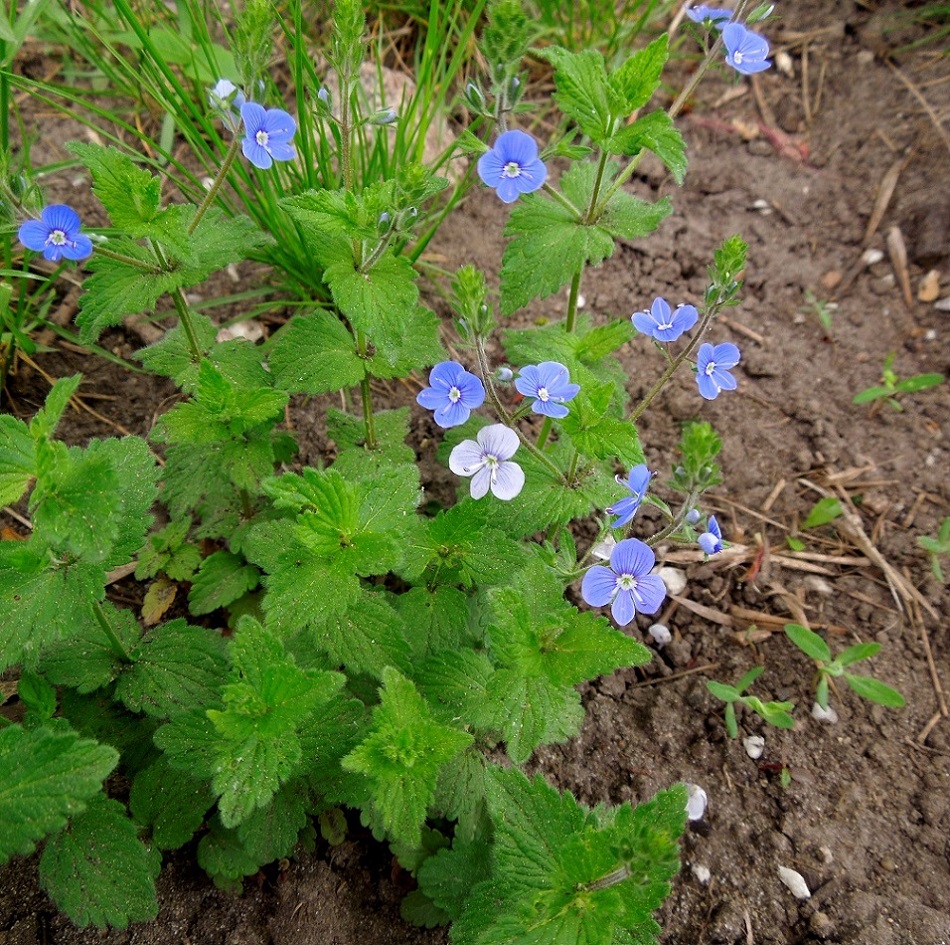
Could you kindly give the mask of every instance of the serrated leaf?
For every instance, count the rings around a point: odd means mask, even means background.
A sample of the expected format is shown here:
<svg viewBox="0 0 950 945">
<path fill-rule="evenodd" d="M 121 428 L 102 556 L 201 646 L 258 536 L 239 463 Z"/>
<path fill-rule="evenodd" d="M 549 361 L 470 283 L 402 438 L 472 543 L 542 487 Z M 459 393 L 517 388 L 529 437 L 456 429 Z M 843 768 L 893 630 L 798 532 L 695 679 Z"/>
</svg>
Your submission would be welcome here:
<svg viewBox="0 0 950 945">
<path fill-rule="evenodd" d="M 0 863 L 4 863 L 13 855 L 29 855 L 43 837 L 63 828 L 69 819 L 83 811 L 89 799 L 101 791 L 103 782 L 118 762 L 119 754 L 113 748 L 79 736 L 69 729 L 38 728 L 27 730 L 13 724 L 0 730 L 0 767 L 4 771 L 0 783 Z"/>
<path fill-rule="evenodd" d="M 609 83 L 611 105 L 618 114 L 625 116 L 639 109 L 648 102 L 659 85 L 662 71 L 668 57 L 668 35 L 663 33 L 645 48 L 633 54 L 610 76 Z"/>
<path fill-rule="evenodd" d="M 416 305 L 404 311 L 402 322 L 397 333 L 382 333 L 381 326 L 370 336 L 373 343 L 373 348 L 366 359 L 366 367 L 369 374 L 382 379 L 402 378 L 410 372 L 445 360 L 446 352 L 440 338 L 441 321 L 432 310 L 420 305 Z"/>
<path fill-rule="evenodd" d="M 609 85 L 603 57 L 600 52 L 590 49 L 575 53 L 553 45 L 537 53 L 554 66 L 555 100 L 563 112 L 574 120 L 583 132 L 597 145 L 601 145 L 609 138 L 615 116 L 611 112 L 608 95 Z"/>
<path fill-rule="evenodd" d="M 434 714 L 443 721 L 461 720 L 476 727 L 486 729 L 492 727 L 497 714 L 491 705 L 488 686 L 494 671 L 493 665 L 485 653 L 468 648 L 454 650 L 443 650 L 428 658 L 414 674 L 419 687 L 431 707 Z"/>
<path fill-rule="evenodd" d="M 393 410 L 378 411 L 373 415 L 377 446 L 372 453 L 394 466 L 410 464 L 415 465 L 415 452 L 405 441 L 409 434 L 410 411 L 406 406 Z M 365 452 L 365 423 L 363 417 L 344 413 L 330 407 L 327 411 L 326 423 L 328 436 L 336 442 L 338 450 L 342 452 L 354 450 Z"/>
<path fill-rule="evenodd" d="M 476 885 L 488 878 L 490 846 L 483 838 L 467 843 L 456 840 L 451 849 L 441 850 L 423 863 L 418 873 L 419 889 L 452 919 L 457 919 L 463 912 L 467 898 Z"/>
<path fill-rule="evenodd" d="M 203 707 L 175 716 L 170 722 L 159 727 L 154 734 L 154 743 L 164 752 L 164 756 L 174 768 L 186 771 L 196 778 L 209 780 L 215 774 L 216 766 L 215 754 L 219 741 L 217 730 Z"/>
<path fill-rule="evenodd" d="M 26 424 L 10 415 L 4 414 L 0 416 L 0 506 L 16 504 L 23 495 L 35 474 L 36 457 L 33 439 Z"/>
<path fill-rule="evenodd" d="M 303 783 L 298 780 L 283 785 L 267 805 L 256 810 L 237 827 L 238 836 L 248 855 L 262 865 L 291 854 L 296 844 L 300 831 L 307 825 L 307 791 Z"/>
<path fill-rule="evenodd" d="M 133 663 L 121 677 L 116 687 L 116 696 L 131 710 L 140 711 L 157 718 L 166 718 L 181 714 L 195 705 L 208 705 L 217 701 L 227 673 L 227 663 L 222 638 L 214 631 L 188 625 L 184 619 L 178 618 L 147 632 L 131 655 Z"/>
<path fill-rule="evenodd" d="M 383 683 L 380 705 L 374 709 L 371 734 L 342 760 L 342 768 L 362 774 L 369 780 L 372 790 L 372 805 L 387 831 L 395 840 L 418 846 L 427 808 L 434 798 L 436 784 L 441 768 L 474 741 L 470 734 L 433 722 L 424 701 L 412 683 L 393 668 L 386 668 L 382 673 Z"/>
<path fill-rule="evenodd" d="M 673 208 L 671 200 L 667 197 L 651 203 L 620 190 L 612 196 L 598 222 L 612 237 L 629 240 L 635 240 L 647 236 L 656 230 L 662 221 L 671 213 Z"/>
<path fill-rule="evenodd" d="M 194 577 L 189 595 L 189 610 L 196 615 L 206 614 L 232 603 L 256 587 L 260 579 L 260 573 L 257 568 L 246 563 L 244 559 L 227 551 L 218 551 L 202 561 L 200 568 Z"/>
<path fill-rule="evenodd" d="M 242 843 L 235 829 L 228 829 L 223 826 L 219 817 L 215 816 L 210 820 L 210 830 L 200 841 L 197 851 L 197 859 L 199 864 L 211 877 L 217 887 L 232 893 L 240 892 L 243 877 L 257 873 L 262 864 L 249 854 Z"/>
<path fill-rule="evenodd" d="M 561 422 L 561 428 L 582 455 L 602 460 L 616 457 L 627 469 L 646 461 L 636 428 L 632 423 L 608 415 L 613 384 L 608 382 L 602 385 L 590 384 L 584 386 L 578 396 L 572 401 L 569 414 Z"/>
<path fill-rule="evenodd" d="M 306 316 L 294 316 L 275 337 L 271 346 L 268 360 L 274 375 L 274 382 L 277 387 L 294 392 L 314 394 L 325 393 L 357 385 L 365 376 L 364 364 L 356 353 L 354 338 L 341 321 L 330 313 L 318 311 Z"/>
<path fill-rule="evenodd" d="M 189 515 L 173 520 L 162 529 L 150 535 L 145 545 L 137 553 L 138 562 L 135 572 L 136 580 L 145 580 L 163 572 L 174 581 L 190 581 L 195 571 L 202 562 L 201 550 L 196 546 L 187 542 L 187 537 L 192 525 L 192 519 Z"/>
<path fill-rule="evenodd" d="M 655 154 L 672 174 L 677 184 L 682 184 L 687 170 L 686 145 L 681 134 L 667 113 L 662 110 L 657 110 L 639 118 L 613 135 L 606 148 L 612 154 L 635 155 L 645 148 Z"/>
<path fill-rule="evenodd" d="M 57 379 L 47 395 L 44 405 L 29 423 L 29 430 L 35 441 L 45 440 L 52 436 L 70 400 L 80 384 L 82 377 L 79 373 L 69 377 Z"/>
<path fill-rule="evenodd" d="M 26 542 L 0 542 L 0 672 L 15 662 L 34 666 L 41 649 L 57 640 L 66 639 L 93 623 L 91 604 L 104 598 L 105 570 L 100 565 L 54 561 L 46 548 L 33 537 Z"/>
<path fill-rule="evenodd" d="M 130 811 L 137 822 L 151 829 L 151 841 L 161 850 L 177 849 L 189 841 L 202 823 L 215 798 L 207 781 L 197 780 L 185 771 L 170 766 L 167 759 L 163 756 L 135 775 L 129 795 Z"/>
<path fill-rule="evenodd" d="M 469 600 L 464 592 L 456 588 L 438 585 L 432 588 L 417 587 L 397 596 L 393 602 L 405 625 L 410 628 L 409 643 L 414 654 L 423 655 L 428 653 L 461 648 L 463 641 L 470 639 L 469 618 Z"/>
<path fill-rule="evenodd" d="M 45 650 L 42 656 L 41 670 L 54 685 L 68 686 L 84 694 L 106 686 L 116 679 L 127 665 L 97 622 L 92 621 L 81 626 L 69 639 L 54 644 Z M 129 653 L 135 646 L 141 635 L 141 630 L 132 611 L 116 609 L 108 600 L 101 604 L 102 614 L 124 650 Z"/>
<path fill-rule="evenodd" d="M 68 828 L 48 841 L 40 861 L 40 883 L 61 910 L 80 926 L 95 925 L 101 929 L 108 925 L 124 930 L 130 922 L 152 920 L 158 912 L 154 881 L 160 870 L 161 858 L 158 850 L 146 848 L 138 838 L 135 826 L 120 803 L 99 794 L 94 797 L 85 811 L 73 819 Z"/>
<path fill-rule="evenodd" d="M 156 342 L 138 351 L 133 355 L 148 370 L 174 380 L 184 393 L 191 393 L 196 389 L 199 364 L 195 359 L 188 336 L 180 322 L 166 333 Z M 191 325 L 201 353 L 207 355 L 214 345 L 218 327 L 205 315 L 198 313 L 191 313 Z"/>
</svg>

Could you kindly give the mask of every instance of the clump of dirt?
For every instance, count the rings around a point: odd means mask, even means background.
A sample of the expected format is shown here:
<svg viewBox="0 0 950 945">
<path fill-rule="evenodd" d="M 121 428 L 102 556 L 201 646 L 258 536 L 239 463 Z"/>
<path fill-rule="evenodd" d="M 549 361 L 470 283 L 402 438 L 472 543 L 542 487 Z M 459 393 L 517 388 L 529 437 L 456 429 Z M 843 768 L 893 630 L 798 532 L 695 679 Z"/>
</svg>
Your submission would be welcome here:
<svg viewBox="0 0 950 945">
<path fill-rule="evenodd" d="M 722 435 L 725 482 L 709 502 L 733 548 L 708 561 L 690 550 L 663 548 L 667 564 L 685 569 L 689 585 L 660 615 L 674 637 L 645 670 L 618 672 L 583 689 L 587 720 L 578 739 L 539 751 L 530 766 L 586 803 L 641 801 L 678 779 L 702 785 L 710 799 L 708 813 L 683 839 L 683 872 L 663 912 L 664 942 L 773 945 L 946 945 L 950 940 L 950 722 L 945 712 L 950 671 L 946 597 L 915 543 L 950 513 L 946 421 L 950 413 L 948 384 L 903 400 L 903 411 L 852 406 L 853 395 L 876 383 L 889 352 L 899 376 L 950 371 L 948 312 L 916 297 L 927 270 L 937 269 L 938 298 L 950 295 L 947 195 L 947 61 L 927 46 L 885 60 L 915 27 L 888 32 L 899 9 L 808 2 L 787 8 L 769 37 L 784 66 L 737 86 L 730 75 L 707 83 L 683 126 L 692 159 L 685 189 L 674 191 L 660 167 L 645 162 L 632 187 L 646 197 L 671 192 L 677 211 L 648 242 L 621 245 L 612 259 L 584 279 L 585 310 L 598 322 L 627 317 L 661 294 L 673 302 L 700 301 L 712 252 L 724 238 L 739 232 L 750 245 L 743 305 L 720 320 L 711 341 L 734 340 L 742 350 L 739 390 L 706 404 L 688 375 L 679 376 L 642 423 L 641 434 L 661 491 L 684 420 L 708 419 Z M 445 942 L 446 932 L 412 929 L 397 918 L 406 879 L 383 848 L 349 839 L 341 848 L 302 855 L 235 898 L 218 893 L 184 853 L 172 857 L 159 882 L 160 918 L 121 933 L 75 930 L 37 889 L 35 860 L 17 861 L 0 871 L 0 940 L 11 943 L 312 943 L 348 945 Z M 783 636 L 782 624 L 793 621 L 823 629 L 834 651 L 858 641 L 880 641 L 885 649 L 866 669 L 907 696 L 906 709 L 883 710 L 840 686 L 831 696 L 840 720 L 832 726 L 812 719 L 812 666 Z M 141 434 L 172 391 L 161 381 L 121 372 L 106 362 L 61 351 L 38 361 L 54 377 L 82 370 L 99 414 Z M 483 189 L 446 223 L 432 249 L 449 269 L 468 262 L 497 273 L 507 210 Z M 769 729 L 755 714 L 740 715 L 741 739 L 726 738 L 721 707 L 705 688 L 707 679 L 733 682 L 755 664 L 766 668 L 753 690 L 764 698 L 795 701 L 796 730 Z M 791 553 L 786 542 L 823 494 L 852 498 L 858 526 L 835 523 L 804 534 L 805 554 Z M 622 352 L 634 399 L 650 388 L 659 366 L 647 340 L 637 339 Z M 330 448 L 311 405 L 291 413 L 308 463 Z M 12 383 L 14 409 L 28 415 L 42 402 L 46 384 L 26 368 Z M 897 230 L 907 249 L 910 305 L 890 259 L 886 238 Z M 61 431 L 70 443 L 116 432 L 72 413 Z M 811 897 L 798 900 L 778 876 L 780 866 L 801 874 Z M 881 558 L 920 593 L 891 591 Z M 560 316 L 563 295 L 532 308 L 530 318 Z M 433 432 L 416 412 L 417 450 L 428 451 Z M 741 740 L 752 733 L 765 738 L 764 754 L 753 760 Z M 890 200 L 875 207 L 889 174 L 897 180 Z M 412 404 L 411 392 L 393 386 L 394 400 Z M 631 631 L 650 644 L 644 619 Z M 883 254 L 877 262 L 861 262 L 867 248 Z M 835 303 L 823 325 L 817 305 Z"/>
</svg>

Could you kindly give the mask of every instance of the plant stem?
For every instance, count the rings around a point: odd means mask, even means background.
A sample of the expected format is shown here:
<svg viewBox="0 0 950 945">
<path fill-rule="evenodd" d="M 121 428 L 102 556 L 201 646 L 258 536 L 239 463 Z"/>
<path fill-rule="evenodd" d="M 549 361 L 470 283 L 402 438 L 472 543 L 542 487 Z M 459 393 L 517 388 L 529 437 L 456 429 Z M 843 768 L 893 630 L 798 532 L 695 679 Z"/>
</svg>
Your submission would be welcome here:
<svg viewBox="0 0 950 945">
<path fill-rule="evenodd" d="M 160 273 L 161 269 L 150 263 L 124 254 L 115 252 L 96 242 L 94 245 L 94 253 L 152 274 Z"/>
<path fill-rule="evenodd" d="M 552 419 L 546 416 L 544 420 L 535 445 L 540 449 L 544 446 L 550 433 L 552 426 Z"/>
<path fill-rule="evenodd" d="M 566 316 L 565 329 L 568 333 L 573 333 L 575 329 L 577 308 L 578 302 L 580 285 L 584 266 L 582 265 L 572 278 L 569 293 L 568 304 Z"/>
<path fill-rule="evenodd" d="M 121 662 L 132 664 L 133 660 L 119 639 L 106 617 L 101 605 L 98 601 L 93 601 L 92 606 L 93 612 L 96 619 L 109 641 L 110 649 Z"/>
<path fill-rule="evenodd" d="M 370 386 L 370 375 L 365 373 L 360 383 L 362 408 L 364 424 L 365 444 L 367 449 L 376 449 L 378 445 L 376 436 L 373 407 Z M 359 356 L 363 359 L 367 358 L 368 350 L 367 341 L 365 335 L 361 330 L 356 330 L 356 341 Z"/>
<path fill-rule="evenodd" d="M 624 864 L 611 872 L 596 880 L 580 885 L 580 890 L 588 892 L 592 892 L 605 889 L 618 884 L 628 879 L 632 875 L 628 864 Z"/>
<path fill-rule="evenodd" d="M 188 227 L 187 234 L 191 235 L 195 230 L 214 200 L 232 165 L 241 146 L 241 139 L 236 133 L 225 158 L 203 200 Z"/>
<path fill-rule="evenodd" d="M 170 293 L 183 330 L 186 336 L 193 360 L 197 365 L 202 360 L 203 354 L 194 327 L 188 305 L 181 288 L 177 288 Z M 150 239 L 149 243 L 159 262 L 162 271 L 168 271 L 168 264 L 162 249 L 156 241 Z"/>
<path fill-rule="evenodd" d="M 688 513 L 695 505 L 698 499 L 698 493 L 692 490 L 684 501 L 680 509 L 667 526 L 645 540 L 645 543 L 651 547 L 678 531 Z"/>
</svg>

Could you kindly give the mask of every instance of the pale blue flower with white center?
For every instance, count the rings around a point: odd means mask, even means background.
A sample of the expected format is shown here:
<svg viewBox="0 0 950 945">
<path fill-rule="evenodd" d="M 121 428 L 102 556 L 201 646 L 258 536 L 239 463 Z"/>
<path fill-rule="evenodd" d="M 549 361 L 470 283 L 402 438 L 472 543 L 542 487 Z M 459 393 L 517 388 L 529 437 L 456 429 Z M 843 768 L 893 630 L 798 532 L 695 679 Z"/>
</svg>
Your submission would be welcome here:
<svg viewBox="0 0 950 945">
<path fill-rule="evenodd" d="M 696 378 L 700 394 L 705 399 L 714 400 L 722 390 L 735 390 L 738 382 L 730 372 L 740 361 L 740 352 L 736 345 L 728 342 L 714 346 L 709 343 L 702 343 L 697 356 L 697 371 Z"/>
<path fill-rule="evenodd" d="M 722 30 L 723 40 L 727 50 L 726 63 L 742 74 L 754 74 L 768 69 L 772 64 L 768 57 L 770 49 L 769 44 L 764 38 L 739 23 L 728 23 Z"/>
<path fill-rule="evenodd" d="M 55 262 L 65 259 L 76 261 L 84 259 L 92 254 L 93 248 L 90 238 L 80 232 L 81 220 L 73 209 L 63 204 L 54 204 L 42 209 L 40 221 L 30 220 L 23 223 L 18 230 L 18 238 L 23 245 L 36 252 L 41 252 L 46 259 Z"/>
<path fill-rule="evenodd" d="M 465 440 L 452 449 L 449 460 L 449 467 L 457 476 L 472 477 L 470 492 L 472 499 L 480 499 L 490 491 L 498 498 L 505 501 L 513 499 L 521 492 L 525 481 L 524 472 L 518 464 L 510 461 L 519 446 L 519 439 L 514 430 L 502 424 L 494 424 L 481 428 L 475 440 Z"/>
<path fill-rule="evenodd" d="M 597 565 L 589 569 L 583 578 L 581 592 L 583 600 L 592 607 L 610 606 L 612 615 L 619 626 L 625 626 L 633 620 L 637 612 L 652 614 L 659 610 L 666 595 L 666 589 L 661 577 L 649 573 L 655 565 L 655 554 L 649 546 L 638 539 L 624 539 L 616 544 L 610 556 L 609 567 Z"/>
<path fill-rule="evenodd" d="M 723 550 L 723 545 L 721 529 L 714 515 L 709 517 L 707 524 L 707 530 L 698 537 L 697 541 L 703 551 L 707 555 L 717 554 Z"/>
<path fill-rule="evenodd" d="M 437 365 L 430 371 L 429 382 L 430 386 L 422 390 L 417 396 L 417 401 L 421 406 L 434 411 L 434 420 L 440 427 L 447 428 L 454 427 L 467 421 L 472 410 L 476 409 L 482 405 L 486 397 L 485 389 L 479 377 L 465 370 L 462 365 L 454 361 L 447 361 Z"/>
<path fill-rule="evenodd" d="M 515 383 L 516 388 L 523 396 L 534 399 L 531 408 L 535 412 L 557 420 L 567 416 L 570 411 L 562 404 L 573 399 L 580 390 L 580 386 L 570 382 L 568 368 L 559 362 L 548 361 L 522 368 Z"/>
<path fill-rule="evenodd" d="M 691 305 L 682 304 L 672 311 L 669 303 L 661 297 L 656 297 L 649 311 L 636 312 L 631 317 L 634 325 L 640 333 L 648 334 L 656 340 L 665 343 L 674 341 L 695 325 L 698 319 L 697 309 Z"/>
<path fill-rule="evenodd" d="M 506 203 L 514 202 L 521 194 L 533 192 L 542 186 L 547 176 L 547 167 L 538 156 L 538 145 L 531 136 L 519 130 L 511 130 L 500 135 L 496 141 L 494 147 L 479 158 L 477 168 L 481 180 L 496 191 L 500 199 Z"/>
<path fill-rule="evenodd" d="M 245 135 L 242 145 L 243 154 L 252 164 L 261 169 L 269 169 L 275 161 L 289 161 L 296 159 L 296 152 L 291 140 L 296 132 L 297 126 L 295 120 L 285 111 L 277 108 L 265 109 L 255 102 L 245 102 L 240 109 L 245 128 Z"/>
<path fill-rule="evenodd" d="M 729 22 L 732 16 L 732 11 L 721 9 L 699 4 L 687 9 L 685 14 L 693 21 L 701 24 L 710 23 L 713 27 L 721 29 L 723 25 Z"/>
<path fill-rule="evenodd" d="M 620 528 L 625 526 L 631 521 L 638 510 L 647 492 L 651 474 L 646 465 L 640 464 L 631 469 L 625 482 L 620 476 L 616 477 L 618 483 L 627 487 L 632 495 L 623 498 L 605 510 L 609 515 L 617 515 L 618 517 L 612 524 L 612 528 Z"/>
</svg>

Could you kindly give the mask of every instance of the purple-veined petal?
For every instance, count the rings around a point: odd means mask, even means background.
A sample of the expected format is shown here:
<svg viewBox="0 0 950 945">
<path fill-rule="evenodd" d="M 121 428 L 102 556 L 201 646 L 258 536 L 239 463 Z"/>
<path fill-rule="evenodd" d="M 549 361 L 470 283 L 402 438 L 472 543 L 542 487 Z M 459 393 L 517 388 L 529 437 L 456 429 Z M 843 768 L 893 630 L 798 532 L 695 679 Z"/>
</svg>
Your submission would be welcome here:
<svg viewBox="0 0 950 945">
<path fill-rule="evenodd" d="M 271 139 L 279 143 L 287 143 L 297 130 L 296 122 L 292 116 L 282 109 L 273 108 L 265 111 L 263 127 Z"/>
<path fill-rule="evenodd" d="M 521 168 L 521 173 L 516 177 L 512 178 L 516 185 L 520 193 L 530 193 L 540 188 L 546 179 L 547 175 L 547 169 L 543 162 L 536 160 Z"/>
<path fill-rule="evenodd" d="M 513 499 L 521 492 L 525 482 L 525 475 L 522 469 L 516 462 L 504 461 L 497 467 L 494 480 L 491 486 L 491 491 L 497 498 L 507 501 Z"/>
<path fill-rule="evenodd" d="M 69 240 L 73 240 L 80 229 L 81 223 L 79 216 L 71 207 L 63 204 L 48 205 L 42 212 L 41 217 L 43 223 L 51 230 L 62 230 Z"/>
<path fill-rule="evenodd" d="M 647 574 L 653 567 L 655 563 L 655 555 L 650 547 L 638 539 L 625 539 L 618 543 L 611 554 L 610 565 L 613 571 L 618 575 L 627 574 L 639 576 Z"/>
<path fill-rule="evenodd" d="M 477 162 L 477 169 L 480 177 L 485 184 L 493 188 L 497 187 L 501 179 L 503 179 L 506 163 L 496 151 L 492 150 L 482 155 Z"/>
<path fill-rule="evenodd" d="M 639 507 L 639 499 L 631 496 L 620 499 L 620 500 L 605 510 L 607 514 L 619 516 L 611 525 L 614 528 L 622 528 L 631 521 Z"/>
<path fill-rule="evenodd" d="M 503 177 L 495 185 L 497 196 L 505 203 L 512 203 L 520 196 L 521 192 L 517 184 L 518 178 Z"/>
<path fill-rule="evenodd" d="M 717 553 L 722 549 L 721 542 L 718 537 L 710 532 L 706 532 L 697 537 L 697 542 L 704 553 L 710 555 Z"/>
<path fill-rule="evenodd" d="M 445 390 L 441 390 L 434 387 L 428 387 L 419 392 L 416 399 L 418 404 L 429 410 L 436 410 L 443 406 L 448 398 Z"/>
<path fill-rule="evenodd" d="M 673 313 L 673 323 L 679 330 L 680 334 L 693 328 L 698 319 L 698 310 L 692 305 L 685 304 L 677 307 Z"/>
<path fill-rule="evenodd" d="M 617 592 L 616 576 L 612 570 L 601 565 L 595 565 L 586 572 L 582 581 L 581 594 L 584 601 L 592 607 L 602 607 L 611 602 Z"/>
<path fill-rule="evenodd" d="M 712 360 L 716 361 L 717 367 L 728 369 L 736 366 L 740 360 L 740 352 L 737 346 L 731 343 L 727 342 L 715 346 L 713 350 Z"/>
<path fill-rule="evenodd" d="M 442 404 L 433 414 L 433 418 L 437 425 L 446 429 L 460 425 L 468 420 L 471 410 L 460 401 L 453 403 L 445 399 Z"/>
<path fill-rule="evenodd" d="M 482 447 L 475 440 L 464 440 L 452 449 L 449 459 L 449 469 L 458 476 L 472 476 L 478 467 L 484 463 Z"/>
<path fill-rule="evenodd" d="M 636 329 L 641 333 L 651 335 L 658 327 L 657 322 L 649 311 L 640 311 L 634 313 L 631 318 Z"/>
<path fill-rule="evenodd" d="M 631 592 L 638 611 L 647 614 L 654 614 L 659 610 L 666 596 L 666 588 L 664 583 L 658 575 L 647 574 L 637 579 L 635 590 Z"/>
<path fill-rule="evenodd" d="M 266 111 L 260 104 L 253 102 L 245 102 L 240 108 L 241 116 L 245 126 L 246 135 L 253 139 L 257 132 L 265 128 Z"/>
<path fill-rule="evenodd" d="M 515 386 L 519 393 L 527 397 L 537 397 L 537 391 L 539 386 L 541 386 L 539 372 L 536 366 L 530 365 L 521 369 L 518 376 L 515 381 Z"/>
<path fill-rule="evenodd" d="M 77 232 L 72 239 L 72 244 L 67 244 L 60 247 L 63 257 L 75 261 L 84 259 L 91 255 L 93 251 L 93 245 L 91 240 L 85 235 Z"/>
<path fill-rule="evenodd" d="M 47 225 L 35 220 L 28 220 L 21 225 L 18 231 L 18 238 L 23 245 L 36 252 L 43 252 L 46 248 L 46 241 L 49 235 L 50 229 Z"/>
<path fill-rule="evenodd" d="M 651 474 L 648 468 L 645 464 L 640 464 L 631 468 L 628 478 L 627 486 L 635 496 L 641 498 L 646 492 L 651 478 Z"/>
<path fill-rule="evenodd" d="M 636 610 L 631 592 L 626 590 L 619 590 L 611 605 L 611 613 L 614 619 L 619 626 L 624 626 L 628 624 L 635 618 Z"/>
<path fill-rule="evenodd" d="M 464 403 L 469 409 L 476 409 L 483 404 L 486 396 L 485 388 L 481 380 L 477 376 L 463 370 L 457 378 L 455 383 L 461 394 L 460 402 Z"/>
<path fill-rule="evenodd" d="M 696 379 L 700 394 L 705 400 L 714 400 L 720 392 L 720 388 L 713 378 L 700 371 L 696 376 Z"/>
<path fill-rule="evenodd" d="M 713 377 L 716 384 L 720 390 L 726 390 L 728 391 L 737 389 L 737 381 L 731 373 L 723 368 L 718 366 L 713 373 Z"/>
<path fill-rule="evenodd" d="M 242 152 L 247 160 L 260 169 L 269 169 L 273 163 L 272 157 L 265 148 L 260 145 L 251 137 L 246 137 L 242 142 Z"/>
<path fill-rule="evenodd" d="M 275 141 L 272 138 L 269 142 L 269 146 L 273 160 L 281 161 L 291 161 L 296 159 L 296 150 L 294 144 Z"/>
<path fill-rule="evenodd" d="M 446 361 L 436 365 L 430 370 L 429 381 L 430 385 L 435 386 L 437 382 L 441 382 L 448 388 L 456 385 L 461 374 L 465 373 L 464 368 L 458 362 L 452 361 Z"/>
<path fill-rule="evenodd" d="M 535 161 L 538 157 L 538 149 L 536 141 L 525 132 L 516 129 L 502 133 L 495 142 L 494 149 L 501 154 L 505 162 L 516 162 L 522 167 Z"/>
<path fill-rule="evenodd" d="M 537 399 L 532 403 L 532 411 L 555 419 L 561 419 L 565 417 L 569 414 L 568 408 L 552 400 L 544 401 Z"/>
<path fill-rule="evenodd" d="M 516 452 L 520 443 L 517 433 L 510 428 L 502 424 L 492 424 L 481 429 L 477 435 L 477 439 L 483 453 L 489 453 L 501 461 L 509 460 Z"/>
<path fill-rule="evenodd" d="M 473 499 L 480 499 L 486 495 L 491 485 L 492 474 L 490 466 L 486 464 L 476 471 L 473 476 L 471 481 L 470 494 Z"/>
</svg>

